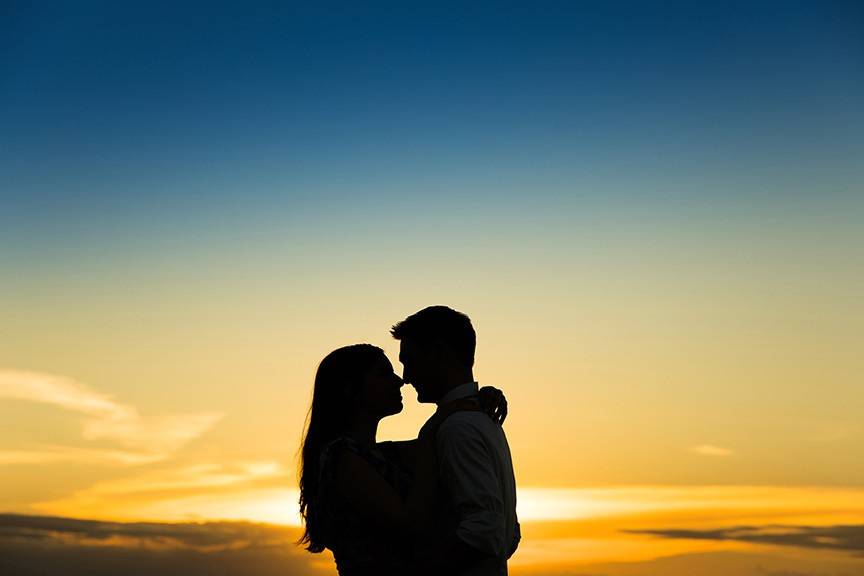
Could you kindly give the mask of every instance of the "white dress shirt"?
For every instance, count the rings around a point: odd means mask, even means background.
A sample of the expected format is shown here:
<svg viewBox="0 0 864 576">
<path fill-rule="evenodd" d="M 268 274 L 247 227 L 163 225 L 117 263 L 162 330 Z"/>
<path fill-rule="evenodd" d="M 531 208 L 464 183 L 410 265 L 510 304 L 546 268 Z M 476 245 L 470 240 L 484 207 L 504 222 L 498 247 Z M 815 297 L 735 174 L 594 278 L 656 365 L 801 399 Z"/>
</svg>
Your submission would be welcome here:
<svg viewBox="0 0 864 576">
<path fill-rule="evenodd" d="M 507 575 L 507 559 L 515 549 L 520 539 L 520 530 L 516 512 L 516 486 L 510 451 L 503 429 L 486 414 L 478 411 L 458 411 L 449 416 L 440 426 L 436 436 L 439 462 L 440 479 L 457 517 L 456 537 L 488 556 L 488 561 L 483 562 L 463 574 L 490 575 Z M 478 383 L 470 382 L 453 389 L 438 402 L 439 407 L 450 402 L 478 394 Z"/>
</svg>

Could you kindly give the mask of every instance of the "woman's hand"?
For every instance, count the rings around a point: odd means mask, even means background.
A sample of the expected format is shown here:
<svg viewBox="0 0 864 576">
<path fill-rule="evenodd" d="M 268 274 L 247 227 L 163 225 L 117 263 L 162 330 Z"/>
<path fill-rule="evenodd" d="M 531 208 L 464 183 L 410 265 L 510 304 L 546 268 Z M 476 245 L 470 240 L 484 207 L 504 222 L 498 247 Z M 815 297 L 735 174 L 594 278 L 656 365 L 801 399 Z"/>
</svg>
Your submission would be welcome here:
<svg viewBox="0 0 864 576">
<path fill-rule="evenodd" d="M 507 401 L 503 391 L 491 386 L 485 386 L 479 389 L 479 400 L 481 408 L 498 424 L 503 424 L 507 416 L 508 408 Z"/>
</svg>

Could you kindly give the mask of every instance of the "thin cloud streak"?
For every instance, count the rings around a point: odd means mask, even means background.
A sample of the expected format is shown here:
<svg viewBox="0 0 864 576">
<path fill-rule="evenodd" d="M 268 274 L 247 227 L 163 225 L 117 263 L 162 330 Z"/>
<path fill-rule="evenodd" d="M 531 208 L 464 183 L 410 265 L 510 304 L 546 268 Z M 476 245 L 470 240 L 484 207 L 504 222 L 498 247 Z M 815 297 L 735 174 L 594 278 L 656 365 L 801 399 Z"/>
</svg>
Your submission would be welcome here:
<svg viewBox="0 0 864 576">
<path fill-rule="evenodd" d="M 72 463 L 114 466 L 136 466 L 154 463 L 164 459 L 162 455 L 151 455 L 119 450 L 95 450 L 64 446 L 45 446 L 37 450 L 10 450 L 0 451 L 0 465 L 40 465 L 60 463 Z"/>
<path fill-rule="evenodd" d="M 624 533 L 648 535 L 672 539 L 713 540 L 731 540 L 756 544 L 765 544 L 816 549 L 825 549 L 852 552 L 858 555 L 864 555 L 864 525 L 802 526 L 767 525 L 769 526 L 741 526 L 711 530 L 675 529 L 645 530 L 624 530 Z"/>
<path fill-rule="evenodd" d="M 43 513 L 67 516 L 134 520 L 142 518 L 165 521 L 183 521 L 195 518 L 263 521 L 298 526 L 297 493 L 293 486 L 293 470 L 277 461 L 245 461 L 232 463 L 202 463 L 175 469 L 157 470 L 124 478 L 103 481 L 58 499 L 34 503 L 30 508 Z"/>
<path fill-rule="evenodd" d="M 140 453 L 111 450 L 90 450 L 73 447 L 55 446 L 37 450 L 15 450 L 0 452 L 0 464 L 44 464 L 58 462 L 102 463 L 118 465 L 141 465 L 165 459 L 190 441 L 206 433 L 222 418 L 223 414 L 210 412 L 148 416 L 141 416 L 135 407 L 117 402 L 109 396 L 69 378 L 35 372 L 0 369 L 0 399 L 12 399 L 47 404 L 88 416 L 83 423 L 82 437 L 87 440 L 107 439 Z"/>
<path fill-rule="evenodd" d="M 152 548 L 167 549 L 181 548 L 202 551 L 214 551 L 247 548 L 257 548 L 291 544 L 296 537 L 294 530 L 284 527 L 246 522 L 167 523 L 147 522 L 129 523 L 74 519 L 61 517 L 0 514 L 0 534 L 7 538 L 34 539 L 51 539 L 64 534 L 69 535 L 80 544 L 113 544 L 120 539 L 127 544 L 131 541 L 138 545 Z"/>
<path fill-rule="evenodd" d="M 0 398 L 7 398 L 24 400 L 48 404 L 100 418 L 119 419 L 130 417 L 134 410 L 129 407 L 118 404 L 105 395 L 92 390 L 86 386 L 68 378 L 34 372 L 0 369 Z"/>
</svg>

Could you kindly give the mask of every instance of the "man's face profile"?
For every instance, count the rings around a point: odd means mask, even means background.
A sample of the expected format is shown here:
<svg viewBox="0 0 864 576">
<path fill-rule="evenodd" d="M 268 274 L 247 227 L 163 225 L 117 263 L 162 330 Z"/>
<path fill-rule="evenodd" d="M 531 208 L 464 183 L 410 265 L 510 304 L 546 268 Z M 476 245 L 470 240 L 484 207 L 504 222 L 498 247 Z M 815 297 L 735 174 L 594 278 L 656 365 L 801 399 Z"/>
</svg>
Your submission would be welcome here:
<svg viewBox="0 0 864 576">
<path fill-rule="evenodd" d="M 429 352 L 413 340 L 405 339 L 401 341 L 399 359 L 403 366 L 403 381 L 413 386 L 417 393 L 419 402 L 433 402 L 434 379 L 430 366 Z"/>
</svg>

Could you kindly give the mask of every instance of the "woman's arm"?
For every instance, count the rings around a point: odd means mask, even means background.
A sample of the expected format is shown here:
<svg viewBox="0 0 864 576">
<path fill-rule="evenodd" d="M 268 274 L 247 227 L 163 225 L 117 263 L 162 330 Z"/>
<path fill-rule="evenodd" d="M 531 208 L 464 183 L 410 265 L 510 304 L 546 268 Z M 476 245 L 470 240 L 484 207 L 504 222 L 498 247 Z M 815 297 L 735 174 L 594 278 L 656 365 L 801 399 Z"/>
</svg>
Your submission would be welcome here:
<svg viewBox="0 0 864 576">
<path fill-rule="evenodd" d="M 478 398 L 480 406 L 485 413 L 496 422 L 503 425 L 508 413 L 508 405 L 506 397 L 501 390 L 491 386 L 485 386 L 479 389 Z M 417 446 L 417 439 L 412 440 L 392 441 L 378 443 L 379 448 L 385 444 L 389 445 L 395 453 L 401 464 L 410 470 L 413 468 Z"/>
<path fill-rule="evenodd" d="M 436 498 L 437 472 L 435 453 L 434 434 L 426 434 L 400 449 L 407 455 L 414 454 L 404 462 L 413 463 L 414 477 L 411 490 L 404 500 L 375 468 L 359 455 L 349 451 L 343 451 L 336 463 L 336 488 L 342 496 L 358 513 L 383 529 L 390 531 L 417 533 L 429 522 Z"/>
<path fill-rule="evenodd" d="M 377 444 L 382 450 L 388 449 L 394 453 L 395 457 L 402 466 L 413 474 L 413 469 L 417 448 L 417 439 L 412 440 L 394 441 L 381 442 Z"/>
</svg>

